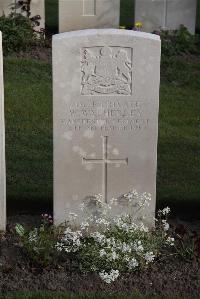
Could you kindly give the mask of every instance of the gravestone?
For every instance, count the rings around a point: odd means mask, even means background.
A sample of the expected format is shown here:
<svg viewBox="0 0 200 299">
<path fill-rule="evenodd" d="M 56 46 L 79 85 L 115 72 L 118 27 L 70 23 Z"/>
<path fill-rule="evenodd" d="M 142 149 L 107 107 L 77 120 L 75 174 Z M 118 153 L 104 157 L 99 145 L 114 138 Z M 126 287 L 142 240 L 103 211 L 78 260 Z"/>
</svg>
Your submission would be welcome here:
<svg viewBox="0 0 200 299">
<path fill-rule="evenodd" d="M 0 0 L 0 15 L 1 15 L 5 14 L 6 16 L 10 14 L 11 12 L 11 6 L 13 2 L 13 0 Z"/>
<path fill-rule="evenodd" d="M 161 28 L 166 29 L 178 29 L 180 26 L 182 24 L 187 27 L 190 32 L 193 33 L 195 32 L 196 15 L 197 0 L 135 0 L 135 21 L 137 22 L 139 21 L 143 23 L 143 27 L 142 30 L 148 32 L 152 32 Z"/>
<path fill-rule="evenodd" d="M 63 32 L 82 29 L 97 28 L 119 28 L 120 1 L 121 0 L 75 0 L 77 1 L 71 0 L 59 0 L 59 32 Z"/>
<path fill-rule="evenodd" d="M 40 26 L 37 26 L 33 29 L 38 30 L 40 30 L 40 28 L 45 28 L 45 0 L 31 0 L 31 16 L 29 17 L 35 17 L 33 16 L 39 15 L 41 18 L 40 22 Z M 17 3 L 18 0 L 0 0 L 0 15 L 6 14 L 4 15 L 8 16 L 11 12 L 11 8 L 14 3 Z M 15 13 L 20 13 L 21 11 L 21 9 L 16 9 Z M 25 16 L 25 13 L 24 14 Z"/>
<path fill-rule="evenodd" d="M 2 35 L 0 31 L 0 231 L 5 230 L 6 226 L 6 184 L 5 163 L 5 133 L 4 114 L 4 95 L 3 74 L 3 66 L 2 45 Z"/>
<path fill-rule="evenodd" d="M 134 188 L 139 192 L 149 192 L 152 196 L 152 200 L 147 212 L 149 218 L 154 215 L 155 209 L 158 119 L 160 67 L 160 38 L 156 35 L 125 30 L 111 29 L 92 29 L 59 34 L 53 37 L 53 75 L 54 97 L 54 218 L 56 224 L 63 222 L 69 212 L 79 213 L 80 203 L 87 203 L 96 194 L 102 194 L 105 202 L 113 198 L 119 198 Z"/>
</svg>

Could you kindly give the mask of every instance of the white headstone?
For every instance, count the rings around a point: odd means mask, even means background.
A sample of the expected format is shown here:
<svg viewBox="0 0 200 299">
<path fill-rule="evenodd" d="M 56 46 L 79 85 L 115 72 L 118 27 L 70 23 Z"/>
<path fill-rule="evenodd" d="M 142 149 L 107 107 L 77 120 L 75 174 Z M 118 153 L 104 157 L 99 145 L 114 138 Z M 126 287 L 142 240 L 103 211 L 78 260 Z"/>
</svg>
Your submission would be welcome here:
<svg viewBox="0 0 200 299">
<path fill-rule="evenodd" d="M 32 0 L 31 3 L 31 16 L 29 17 L 35 17 L 33 16 L 39 15 L 41 18 L 40 22 L 40 26 L 36 26 L 35 29 L 38 30 L 41 28 L 45 28 L 45 0 Z M 0 15 L 6 14 L 4 15 L 8 16 L 11 12 L 11 7 L 15 2 L 15 0 L 0 0 Z M 21 12 L 21 10 L 17 9 L 16 11 L 17 13 Z M 16 0 L 16 4 L 17 2 L 19 0 Z"/>
<path fill-rule="evenodd" d="M 3 73 L 3 66 L 2 45 L 2 35 L 0 31 L 0 231 L 5 230 L 6 226 L 6 183 L 5 162 L 5 132 L 4 113 L 4 94 Z"/>
<path fill-rule="evenodd" d="M 130 190 L 135 189 L 139 192 L 149 192 L 152 196 L 151 204 L 147 212 L 149 217 L 154 215 L 155 209 L 156 189 L 157 147 L 159 92 L 160 66 L 160 37 L 155 35 L 127 30 L 108 29 L 73 31 L 72 32 L 55 35 L 53 40 L 54 116 L 54 211 L 55 223 L 63 222 L 70 211 L 78 213 L 80 204 L 86 202 L 96 194 L 103 194 L 103 200 L 107 201 L 114 197 L 119 198 Z"/>
<path fill-rule="evenodd" d="M 82 29 L 97 28 L 119 28 L 120 3 L 120 0 L 59 0 L 59 32 L 63 32 Z"/>
<path fill-rule="evenodd" d="M 11 5 L 12 5 L 14 1 L 12 0 L 0 0 L 0 15 L 1 15 L 5 14 L 6 16 L 10 14 L 11 12 Z"/>
<path fill-rule="evenodd" d="M 197 1 L 195 0 L 135 0 L 135 22 L 142 22 L 143 26 L 142 30 L 146 32 L 152 32 L 161 28 L 166 29 L 178 29 L 181 24 L 185 25 L 191 33 L 195 32 L 196 17 L 196 13 Z"/>
</svg>

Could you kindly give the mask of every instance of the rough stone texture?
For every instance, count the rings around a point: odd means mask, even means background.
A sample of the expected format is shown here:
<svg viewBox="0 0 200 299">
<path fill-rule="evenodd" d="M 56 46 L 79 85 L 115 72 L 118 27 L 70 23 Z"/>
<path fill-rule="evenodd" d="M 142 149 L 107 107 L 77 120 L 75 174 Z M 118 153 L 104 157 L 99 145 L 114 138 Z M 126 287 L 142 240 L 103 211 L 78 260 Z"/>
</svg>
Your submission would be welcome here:
<svg viewBox="0 0 200 299">
<path fill-rule="evenodd" d="M 2 35 L 0 31 L 0 231 L 5 230 L 6 224 L 6 183 L 5 162 L 5 133 L 4 114 L 4 95 L 3 74 L 3 67 L 2 46 Z"/>
<path fill-rule="evenodd" d="M 119 28 L 120 1 L 121 0 L 75 0 L 77 1 L 71 0 L 59 0 L 59 32 L 63 32 L 82 29 L 99 28 Z"/>
<path fill-rule="evenodd" d="M 173 29 L 177 29 L 182 24 L 188 28 L 191 33 L 195 33 L 196 14 L 196 10 L 197 4 L 196 0 L 136 0 L 135 5 L 135 21 L 141 21 L 143 24 L 143 29 L 141 30 L 148 32 L 152 32 L 161 28 Z"/>
<path fill-rule="evenodd" d="M 31 17 L 35 16 L 36 15 L 40 15 L 41 19 L 40 22 L 40 26 L 34 28 L 37 30 L 38 30 L 41 28 L 45 28 L 45 0 L 32 0 L 31 3 Z M 9 15 L 11 13 L 11 9 L 10 9 L 13 3 L 15 3 L 15 1 L 13 0 L 0 0 L 0 13 L 2 16 L 3 12 L 6 16 Z M 18 10 L 17 11 L 18 13 Z"/>
<path fill-rule="evenodd" d="M 92 212 L 92 196 L 102 193 L 105 201 L 114 197 L 118 198 L 134 188 L 139 192 L 148 192 L 152 194 L 151 204 L 147 211 L 148 217 L 153 216 L 155 211 L 158 117 L 160 66 L 160 40 L 158 36 L 146 33 L 113 29 L 96 29 L 71 32 L 55 35 L 53 39 L 54 120 L 54 215 L 56 223 L 63 222 L 70 211 L 79 213 L 78 206 L 84 202 Z M 121 210 L 125 210 L 128 205 L 119 199 Z"/>
</svg>

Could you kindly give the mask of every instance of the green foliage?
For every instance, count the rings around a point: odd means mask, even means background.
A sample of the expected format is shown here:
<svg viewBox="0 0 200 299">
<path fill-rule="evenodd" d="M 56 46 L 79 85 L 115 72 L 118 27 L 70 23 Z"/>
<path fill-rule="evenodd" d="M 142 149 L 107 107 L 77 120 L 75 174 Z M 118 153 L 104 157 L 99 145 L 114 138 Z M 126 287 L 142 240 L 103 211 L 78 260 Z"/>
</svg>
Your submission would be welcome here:
<svg viewBox="0 0 200 299">
<path fill-rule="evenodd" d="M 55 259 L 55 249 L 56 239 L 54 233 L 55 235 L 55 230 L 52 225 L 52 217 L 46 214 L 44 216 L 43 214 L 43 219 L 42 223 L 39 228 L 35 228 L 29 231 L 25 229 L 22 225 L 18 224 L 17 224 L 15 228 L 16 232 L 20 239 L 20 243 L 23 248 L 28 255 L 31 260 L 37 264 L 43 266 L 49 266 L 47 265 L 52 264 Z"/>
<path fill-rule="evenodd" d="M 178 226 L 175 231 L 176 237 L 176 242 L 175 247 L 176 245 L 176 250 L 178 253 L 184 260 L 189 261 L 200 261 L 200 234 L 195 231 L 191 231 L 185 228 L 182 224 Z"/>
<path fill-rule="evenodd" d="M 194 54 L 199 52 L 199 46 L 198 48 L 199 39 L 198 35 L 193 35 L 189 32 L 185 26 L 181 25 L 179 29 L 177 30 L 161 30 L 160 35 L 162 43 L 162 55 L 165 56 L 169 57 L 186 53 L 187 54 Z"/>
<path fill-rule="evenodd" d="M 19 53 L 17 52 L 23 51 L 23 52 L 31 50 L 32 48 L 36 46 L 40 46 L 44 45 L 44 38 L 43 33 L 36 33 L 34 30 L 32 21 L 28 18 L 23 16 L 20 14 L 12 14 L 7 17 L 3 15 L 3 16 L 0 17 L 0 31 L 2 31 L 3 39 L 3 46 L 4 54 L 9 54 L 14 52 Z"/>
<path fill-rule="evenodd" d="M 135 0 L 121 0 L 120 3 L 120 24 L 121 26 L 125 26 L 127 28 L 133 28 L 134 26 L 134 21 L 135 23 L 134 16 Z"/>
<path fill-rule="evenodd" d="M 199 66 L 195 63 L 196 57 L 190 57 L 174 56 L 168 57 L 163 55 L 162 58 L 162 70 L 161 74 L 163 81 L 167 81 L 171 83 L 176 87 L 181 86 L 185 86 L 190 85 L 191 88 L 195 88 L 199 89 L 200 85 Z"/>
<path fill-rule="evenodd" d="M 45 3 L 45 20 L 46 28 L 48 32 L 57 33 L 58 33 L 58 0 L 46 0 Z"/>
<path fill-rule="evenodd" d="M 129 211 L 133 210 L 130 215 L 121 211 L 121 206 L 117 199 L 113 199 L 108 204 L 103 202 L 99 195 L 92 199 L 93 205 L 96 200 L 96 212 L 89 216 L 85 217 L 90 207 L 85 203 L 81 205 L 83 219 L 81 224 L 77 220 L 79 216 L 74 213 L 70 213 L 64 224 L 57 227 L 52 226 L 52 218 L 47 214 L 43 215 L 43 221 L 41 226 L 28 231 L 20 224 L 16 225 L 16 232 L 19 237 L 21 246 L 32 261 L 43 266 L 52 265 L 54 262 L 59 263 L 59 257 L 65 260 L 73 261 L 83 272 L 96 272 L 104 282 L 110 283 L 116 280 L 121 274 L 136 271 L 146 268 L 157 258 L 164 252 L 169 252 L 174 244 L 174 238 L 171 238 L 169 232 L 169 225 L 167 222 L 167 216 L 170 210 L 168 207 L 159 212 L 159 219 L 156 229 L 150 229 L 139 219 L 132 215 L 134 210 L 138 216 L 139 210 L 144 215 L 146 209 L 149 205 L 151 198 L 148 193 L 138 194 L 135 190 L 124 195 Z M 121 212 L 113 218 L 113 212 Z"/>
</svg>

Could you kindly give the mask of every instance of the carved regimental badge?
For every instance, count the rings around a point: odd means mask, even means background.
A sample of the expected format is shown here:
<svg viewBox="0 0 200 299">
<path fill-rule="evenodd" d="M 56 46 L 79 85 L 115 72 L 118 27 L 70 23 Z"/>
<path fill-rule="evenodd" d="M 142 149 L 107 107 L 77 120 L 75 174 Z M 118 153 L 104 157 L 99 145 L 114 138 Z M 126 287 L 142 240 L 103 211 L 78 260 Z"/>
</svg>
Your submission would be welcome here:
<svg viewBox="0 0 200 299">
<path fill-rule="evenodd" d="M 115 94 L 126 95 L 130 95 L 132 92 L 132 48 L 113 47 L 109 47 L 105 46 L 103 47 L 99 47 L 83 48 L 81 52 L 81 73 L 82 71 L 81 94 L 84 95 L 100 95 L 104 94 L 111 95 Z"/>
</svg>

